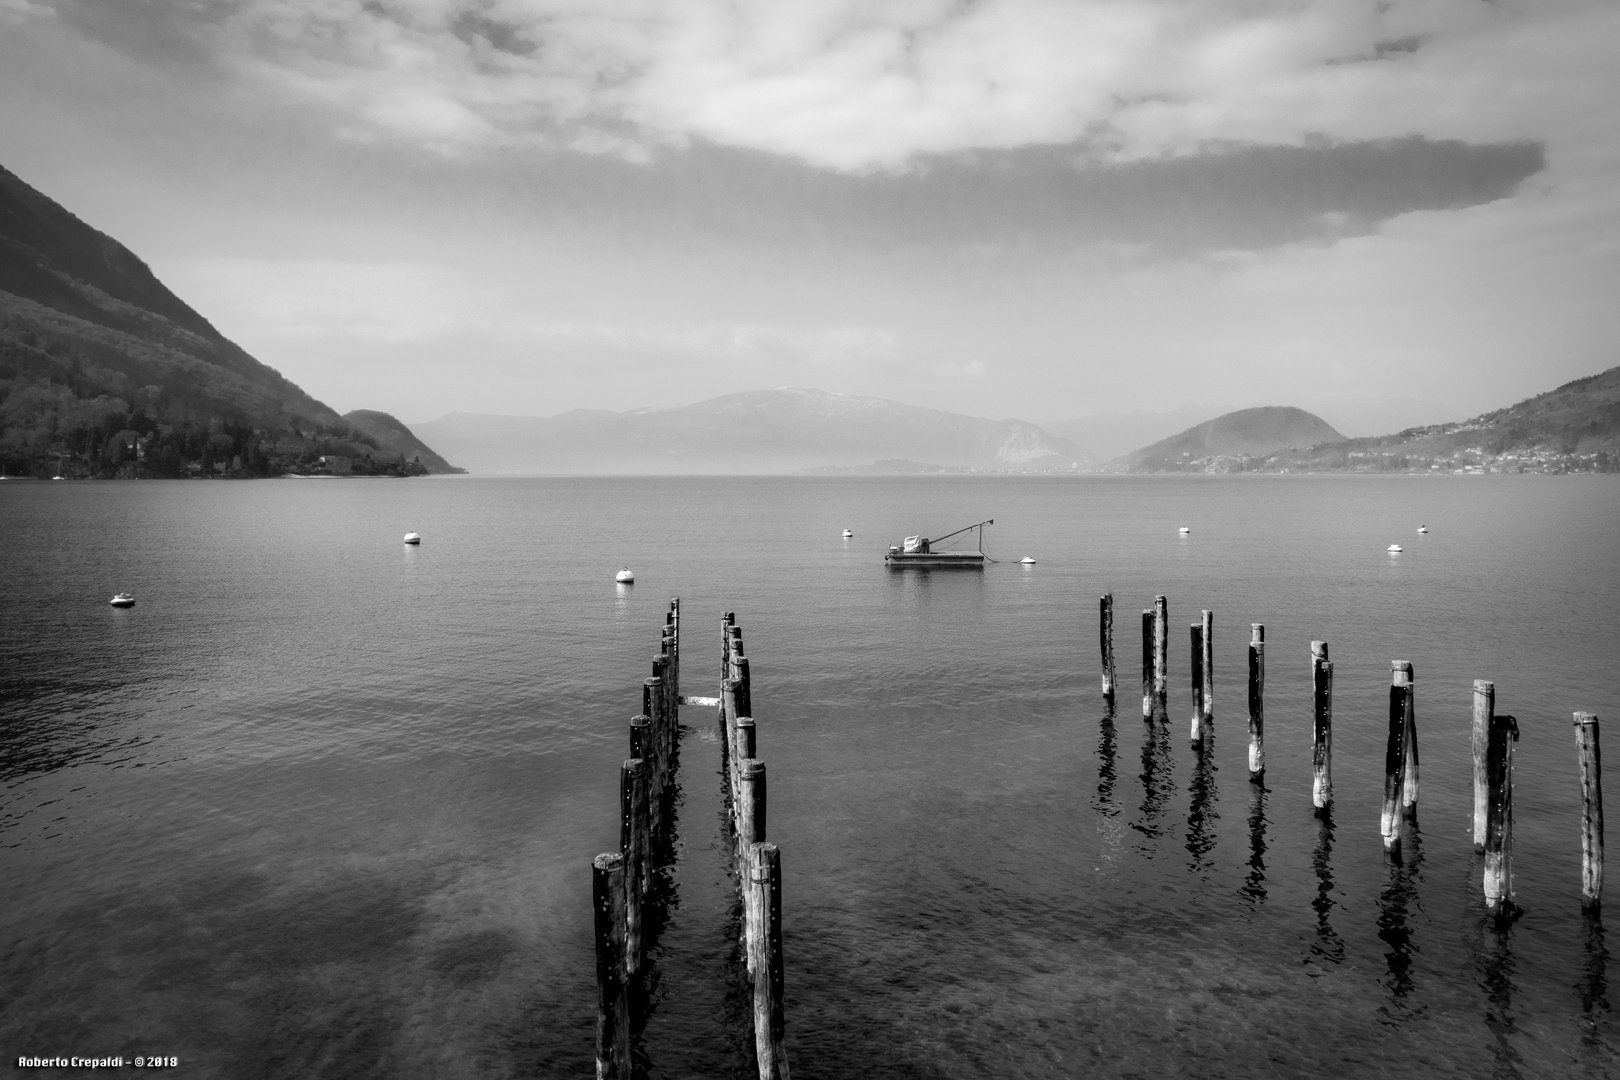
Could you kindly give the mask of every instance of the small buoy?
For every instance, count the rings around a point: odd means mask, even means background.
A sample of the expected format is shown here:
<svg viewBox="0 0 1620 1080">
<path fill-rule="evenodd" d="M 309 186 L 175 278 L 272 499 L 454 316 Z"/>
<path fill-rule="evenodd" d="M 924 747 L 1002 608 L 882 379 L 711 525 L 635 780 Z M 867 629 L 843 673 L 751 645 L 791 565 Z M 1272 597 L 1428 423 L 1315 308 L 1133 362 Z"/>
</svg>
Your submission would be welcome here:
<svg viewBox="0 0 1620 1080">
<path fill-rule="evenodd" d="M 1403 551 L 1403 548 L 1398 544 L 1390 544 L 1387 550 L 1391 553 L 1398 553 Z"/>
<path fill-rule="evenodd" d="M 1032 565 L 1036 563 L 1036 560 L 1032 557 L 1026 556 L 1019 562 L 1024 565 Z"/>
<path fill-rule="evenodd" d="M 1190 534 L 1190 528 L 1184 526 L 1179 528 L 1178 532 L 1182 535 L 1186 535 Z"/>
<path fill-rule="evenodd" d="M 112 606 L 119 607 L 131 607 L 135 605 L 136 600 L 133 594 L 125 593 L 120 593 L 113 596 L 109 602 Z"/>
<path fill-rule="evenodd" d="M 419 534 L 415 532 L 409 532 L 404 535 L 404 543 L 411 545 L 418 545 L 421 541 Z"/>
<path fill-rule="evenodd" d="M 1420 534 L 1427 534 L 1429 530 L 1426 525 L 1422 525 L 1416 530 Z"/>
<path fill-rule="evenodd" d="M 853 532 L 849 529 L 846 528 L 842 534 L 843 538 L 849 538 L 853 537 Z"/>
<path fill-rule="evenodd" d="M 615 579 L 617 583 L 626 584 L 634 583 L 634 574 L 627 566 L 617 573 Z"/>
</svg>

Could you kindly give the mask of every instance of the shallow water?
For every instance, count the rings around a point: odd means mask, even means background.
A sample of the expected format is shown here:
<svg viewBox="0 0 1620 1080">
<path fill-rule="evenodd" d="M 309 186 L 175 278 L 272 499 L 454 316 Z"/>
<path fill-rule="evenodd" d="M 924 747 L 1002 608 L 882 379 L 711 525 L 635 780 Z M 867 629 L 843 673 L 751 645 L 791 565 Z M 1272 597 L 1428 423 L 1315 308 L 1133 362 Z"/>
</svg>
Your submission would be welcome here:
<svg viewBox="0 0 1620 1080">
<path fill-rule="evenodd" d="M 1573 709 L 1617 715 L 1620 489 L 1609 477 L 480 479 L 0 485 L 0 912 L 0 1048 L 8 1054 L 177 1054 L 191 1076 L 585 1076 L 592 1067 L 589 857 L 616 846 L 617 771 L 668 597 L 683 597 L 683 693 L 705 693 L 717 677 L 720 612 L 735 609 L 752 663 L 760 752 L 771 770 L 770 834 L 784 852 L 788 1043 L 795 1076 L 1603 1076 L 1620 1071 L 1604 928 L 1581 917 Z M 652 1076 L 743 1076 L 748 1068 L 710 713 L 686 710 L 677 901 L 654 958 L 658 989 L 640 1051 Z M 1489 677 L 1523 732 L 1516 754 L 1517 893 L 1525 914 L 1504 934 L 1485 925 L 1470 838 L 1469 710 L 1472 679 Z M 1215 743 L 1201 756 L 1188 743 L 1187 631 L 1172 632 L 1170 722 L 1150 729 L 1139 715 L 1137 611 L 1164 592 L 1175 629 L 1216 612 Z M 1389 660 L 1414 661 L 1423 782 L 1418 834 L 1400 866 L 1385 862 L 1377 827 Z M 904 532 L 940 532 L 992 515 L 984 573 L 887 573 L 880 553 Z M 1328 639 L 1335 662 L 1335 810 L 1326 825 L 1310 812 L 1309 643 Z M 1266 623 L 1268 772 L 1263 787 L 1246 777 L 1246 642 L 1252 621 Z M 1121 711 L 1110 719 L 1098 693 L 1096 596 L 1116 593 Z M 125 612 L 104 603 L 121 588 L 141 598 Z"/>
</svg>

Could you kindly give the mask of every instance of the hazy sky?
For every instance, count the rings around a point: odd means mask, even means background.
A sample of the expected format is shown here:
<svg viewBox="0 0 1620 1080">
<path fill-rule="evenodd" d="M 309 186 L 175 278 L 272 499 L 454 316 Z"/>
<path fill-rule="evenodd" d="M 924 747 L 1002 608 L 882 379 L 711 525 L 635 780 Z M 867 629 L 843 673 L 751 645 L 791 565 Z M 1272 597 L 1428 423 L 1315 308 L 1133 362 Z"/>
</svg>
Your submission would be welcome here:
<svg viewBox="0 0 1620 1080">
<path fill-rule="evenodd" d="M 1223 0 L 758 1 L 653 0 L 0 0 L 0 163 L 129 246 L 221 330 L 335 408 L 379 407 L 414 422 L 455 410 L 531 414 L 692 401 L 730 391 L 794 384 L 1031 421 L 1154 409 L 1300 404 L 1354 435 L 1480 412 L 1620 362 L 1620 3 L 1553 0 Z"/>
</svg>

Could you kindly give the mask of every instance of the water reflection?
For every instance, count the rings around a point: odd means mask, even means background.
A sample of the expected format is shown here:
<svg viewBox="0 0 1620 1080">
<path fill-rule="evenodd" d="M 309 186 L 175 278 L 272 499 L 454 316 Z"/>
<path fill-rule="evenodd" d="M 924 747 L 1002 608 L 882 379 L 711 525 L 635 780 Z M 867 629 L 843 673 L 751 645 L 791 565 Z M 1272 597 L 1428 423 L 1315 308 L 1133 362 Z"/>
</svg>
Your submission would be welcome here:
<svg viewBox="0 0 1620 1080">
<path fill-rule="evenodd" d="M 1494 1035 L 1491 1050 L 1494 1060 L 1493 1077 L 1520 1077 L 1524 1061 L 1509 1039 L 1518 1032 L 1513 1010 L 1513 1000 L 1516 990 L 1513 978 L 1517 966 L 1513 948 L 1513 924 L 1485 917 L 1481 928 L 1485 938 L 1481 967 L 1481 985 L 1489 1005 L 1484 1018 L 1486 1027 Z"/>
<path fill-rule="evenodd" d="M 1331 916 L 1336 904 L 1332 896 L 1335 886 L 1332 868 L 1332 853 L 1334 830 L 1330 807 L 1317 810 L 1318 835 L 1312 858 L 1313 867 L 1317 881 L 1317 894 L 1311 905 L 1316 914 L 1316 941 L 1310 948 L 1311 959 L 1336 965 L 1344 962 L 1345 944 L 1332 927 Z"/>
<path fill-rule="evenodd" d="M 1208 734 L 1195 745 L 1195 764 L 1188 790 L 1190 798 L 1187 822 L 1186 849 L 1191 856 L 1188 865 L 1189 871 L 1206 875 L 1215 861 L 1209 856 L 1217 841 L 1218 822 L 1216 772 L 1212 734 Z"/>
<path fill-rule="evenodd" d="M 1605 1041 L 1599 1038 L 1597 1027 L 1601 1014 L 1609 1012 L 1606 981 L 1607 952 L 1600 914 L 1587 914 L 1583 919 L 1585 926 L 1584 959 L 1581 981 L 1575 986 L 1582 1005 L 1582 1040 L 1590 1045 L 1606 1045 Z"/>
<path fill-rule="evenodd" d="M 1168 726 L 1161 711 L 1155 709 L 1152 714 L 1144 723 L 1144 740 L 1141 754 L 1143 795 L 1139 820 L 1133 823 L 1132 827 L 1149 839 L 1158 839 L 1162 834 L 1161 821 L 1173 790 L 1173 764 Z M 1139 846 L 1139 850 L 1151 854 L 1153 845 Z"/>
<path fill-rule="evenodd" d="M 1266 827 L 1268 823 L 1265 814 L 1266 800 L 1269 790 L 1261 783 L 1250 783 L 1249 788 L 1249 848 L 1248 873 L 1239 893 L 1255 904 L 1263 903 L 1267 895 L 1265 881 Z"/>
<path fill-rule="evenodd" d="M 1387 883 L 1379 898 L 1378 935 L 1386 947 L 1387 977 L 1383 982 L 1390 993 L 1393 1005 L 1402 1006 L 1413 989 L 1412 968 L 1416 951 L 1408 915 L 1417 906 L 1421 879 L 1422 854 L 1420 833 L 1416 821 L 1409 821 L 1399 849 L 1386 859 Z"/>
<path fill-rule="evenodd" d="M 1093 809 L 1112 818 L 1120 812 L 1115 800 L 1114 791 L 1117 779 L 1117 732 L 1114 709 L 1109 706 L 1101 719 L 1098 752 L 1099 761 L 1097 794 L 1093 802 Z"/>
</svg>

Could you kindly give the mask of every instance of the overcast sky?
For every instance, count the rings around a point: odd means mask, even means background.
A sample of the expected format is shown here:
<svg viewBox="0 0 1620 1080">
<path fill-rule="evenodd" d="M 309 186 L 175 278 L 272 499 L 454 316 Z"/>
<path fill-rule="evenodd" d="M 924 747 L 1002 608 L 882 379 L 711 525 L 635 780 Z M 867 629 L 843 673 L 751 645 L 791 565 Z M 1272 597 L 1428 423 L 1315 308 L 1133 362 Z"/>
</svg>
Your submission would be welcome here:
<svg viewBox="0 0 1620 1080">
<path fill-rule="evenodd" d="M 1295 403 L 1355 435 L 1479 413 L 1620 362 L 1620 3 L 1570 0 L 1222 0 L 824 0 L 0 0 L 0 163 L 129 247 L 226 334 L 336 409 L 381 408 L 413 422 L 457 411 L 533 414 L 690 402 L 729 391 L 796 385 L 1036 422 L 1093 414 Z"/>
</svg>

